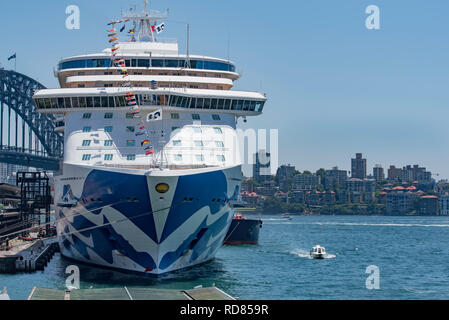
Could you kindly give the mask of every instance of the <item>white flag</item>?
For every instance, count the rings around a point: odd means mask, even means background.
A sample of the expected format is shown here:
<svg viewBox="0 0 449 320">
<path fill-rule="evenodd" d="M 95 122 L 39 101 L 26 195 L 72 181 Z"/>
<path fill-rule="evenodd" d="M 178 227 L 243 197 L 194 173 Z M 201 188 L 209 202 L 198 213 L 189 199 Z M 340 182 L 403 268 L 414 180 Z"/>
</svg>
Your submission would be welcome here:
<svg viewBox="0 0 449 320">
<path fill-rule="evenodd" d="M 162 109 L 159 109 L 152 113 L 148 114 L 147 118 L 147 122 L 162 120 Z"/>
</svg>

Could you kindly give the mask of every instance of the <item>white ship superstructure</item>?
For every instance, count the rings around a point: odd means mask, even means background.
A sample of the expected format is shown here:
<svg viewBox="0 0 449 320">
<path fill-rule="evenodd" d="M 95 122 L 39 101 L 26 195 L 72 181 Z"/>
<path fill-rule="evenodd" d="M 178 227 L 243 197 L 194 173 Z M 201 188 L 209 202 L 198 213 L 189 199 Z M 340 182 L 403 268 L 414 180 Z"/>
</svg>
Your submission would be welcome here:
<svg viewBox="0 0 449 320">
<path fill-rule="evenodd" d="M 62 175 L 56 178 L 57 229 L 62 254 L 67 257 L 91 264 L 153 274 L 159 274 L 191 266 L 212 259 L 222 243 L 233 217 L 233 210 L 230 203 L 239 193 L 242 177 L 241 162 L 235 129 L 238 117 L 261 115 L 266 98 L 262 93 L 230 90 L 239 76 L 233 62 L 223 59 L 179 53 L 176 41 L 155 38 L 154 24 L 166 17 L 158 12 L 145 10 L 142 14 L 131 12 L 124 15 L 128 20 L 135 21 L 133 41 L 118 43 L 119 50 L 106 49 L 101 53 L 71 57 L 61 60 L 55 73 L 62 88 L 37 91 L 34 98 L 40 112 L 56 114 L 57 130 L 65 134 L 65 149 Z M 127 94 L 132 91 L 138 107 L 130 108 Z M 160 120 L 150 122 L 147 116 L 160 111 Z M 116 65 L 117 58 L 122 61 L 122 67 Z"/>
</svg>

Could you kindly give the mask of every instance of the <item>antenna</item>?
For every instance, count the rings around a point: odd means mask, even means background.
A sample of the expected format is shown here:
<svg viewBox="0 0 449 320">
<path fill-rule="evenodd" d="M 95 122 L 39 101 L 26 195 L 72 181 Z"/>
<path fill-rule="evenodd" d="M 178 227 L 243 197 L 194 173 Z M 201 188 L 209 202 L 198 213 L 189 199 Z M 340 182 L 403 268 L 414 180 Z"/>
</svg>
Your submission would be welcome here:
<svg viewBox="0 0 449 320">
<path fill-rule="evenodd" d="M 190 24 L 191 23 L 187 22 L 187 47 L 186 64 L 186 68 L 189 69 L 191 68 L 190 61 Z"/>
</svg>

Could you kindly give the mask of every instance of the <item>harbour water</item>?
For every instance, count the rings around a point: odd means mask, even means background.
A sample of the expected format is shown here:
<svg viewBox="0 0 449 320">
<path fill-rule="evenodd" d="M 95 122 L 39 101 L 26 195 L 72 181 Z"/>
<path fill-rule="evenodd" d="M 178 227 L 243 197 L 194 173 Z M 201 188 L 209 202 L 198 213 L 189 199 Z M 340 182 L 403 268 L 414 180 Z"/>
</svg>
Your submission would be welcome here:
<svg viewBox="0 0 449 320">
<path fill-rule="evenodd" d="M 278 216 L 263 216 L 263 227 L 260 234 L 259 245 L 225 246 L 220 249 L 215 260 L 191 269 L 169 274 L 158 279 L 80 265 L 81 288 L 99 288 L 119 286 L 133 286 L 174 289 L 190 289 L 198 285 L 209 286 L 213 284 L 235 297 L 242 299 L 279 299 L 283 300 L 300 299 L 449 299 L 449 217 L 313 216 L 293 216 L 293 220 L 286 220 Z M 66 261 L 57 253 L 45 270 L 31 274 L 0 275 L 0 287 L 7 286 L 11 299 L 26 299 L 34 286 L 64 289 L 66 276 L 65 271 L 66 267 L 77 262 Z M 368 275 L 365 270 L 371 265 L 378 266 L 380 273 L 380 290 L 369 290 L 365 287 Z M 309 258 L 308 251 L 317 243 L 325 247 L 329 255 L 326 260 L 314 260 Z"/>
</svg>

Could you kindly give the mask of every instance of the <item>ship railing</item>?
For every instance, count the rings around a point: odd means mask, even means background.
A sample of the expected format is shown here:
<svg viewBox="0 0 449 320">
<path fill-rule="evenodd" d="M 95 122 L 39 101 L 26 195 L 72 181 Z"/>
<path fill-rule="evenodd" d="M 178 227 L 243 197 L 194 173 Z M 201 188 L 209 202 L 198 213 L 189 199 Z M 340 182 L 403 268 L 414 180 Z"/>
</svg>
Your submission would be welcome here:
<svg viewBox="0 0 449 320">
<path fill-rule="evenodd" d="M 217 167 L 217 168 L 220 166 L 206 165 L 165 165 L 161 166 L 156 164 L 154 165 L 129 165 L 109 164 L 105 164 L 102 166 L 112 168 L 126 169 L 145 170 L 160 169 L 160 168 L 164 169 L 173 170 L 179 170 L 200 169 L 212 168 Z"/>
</svg>

